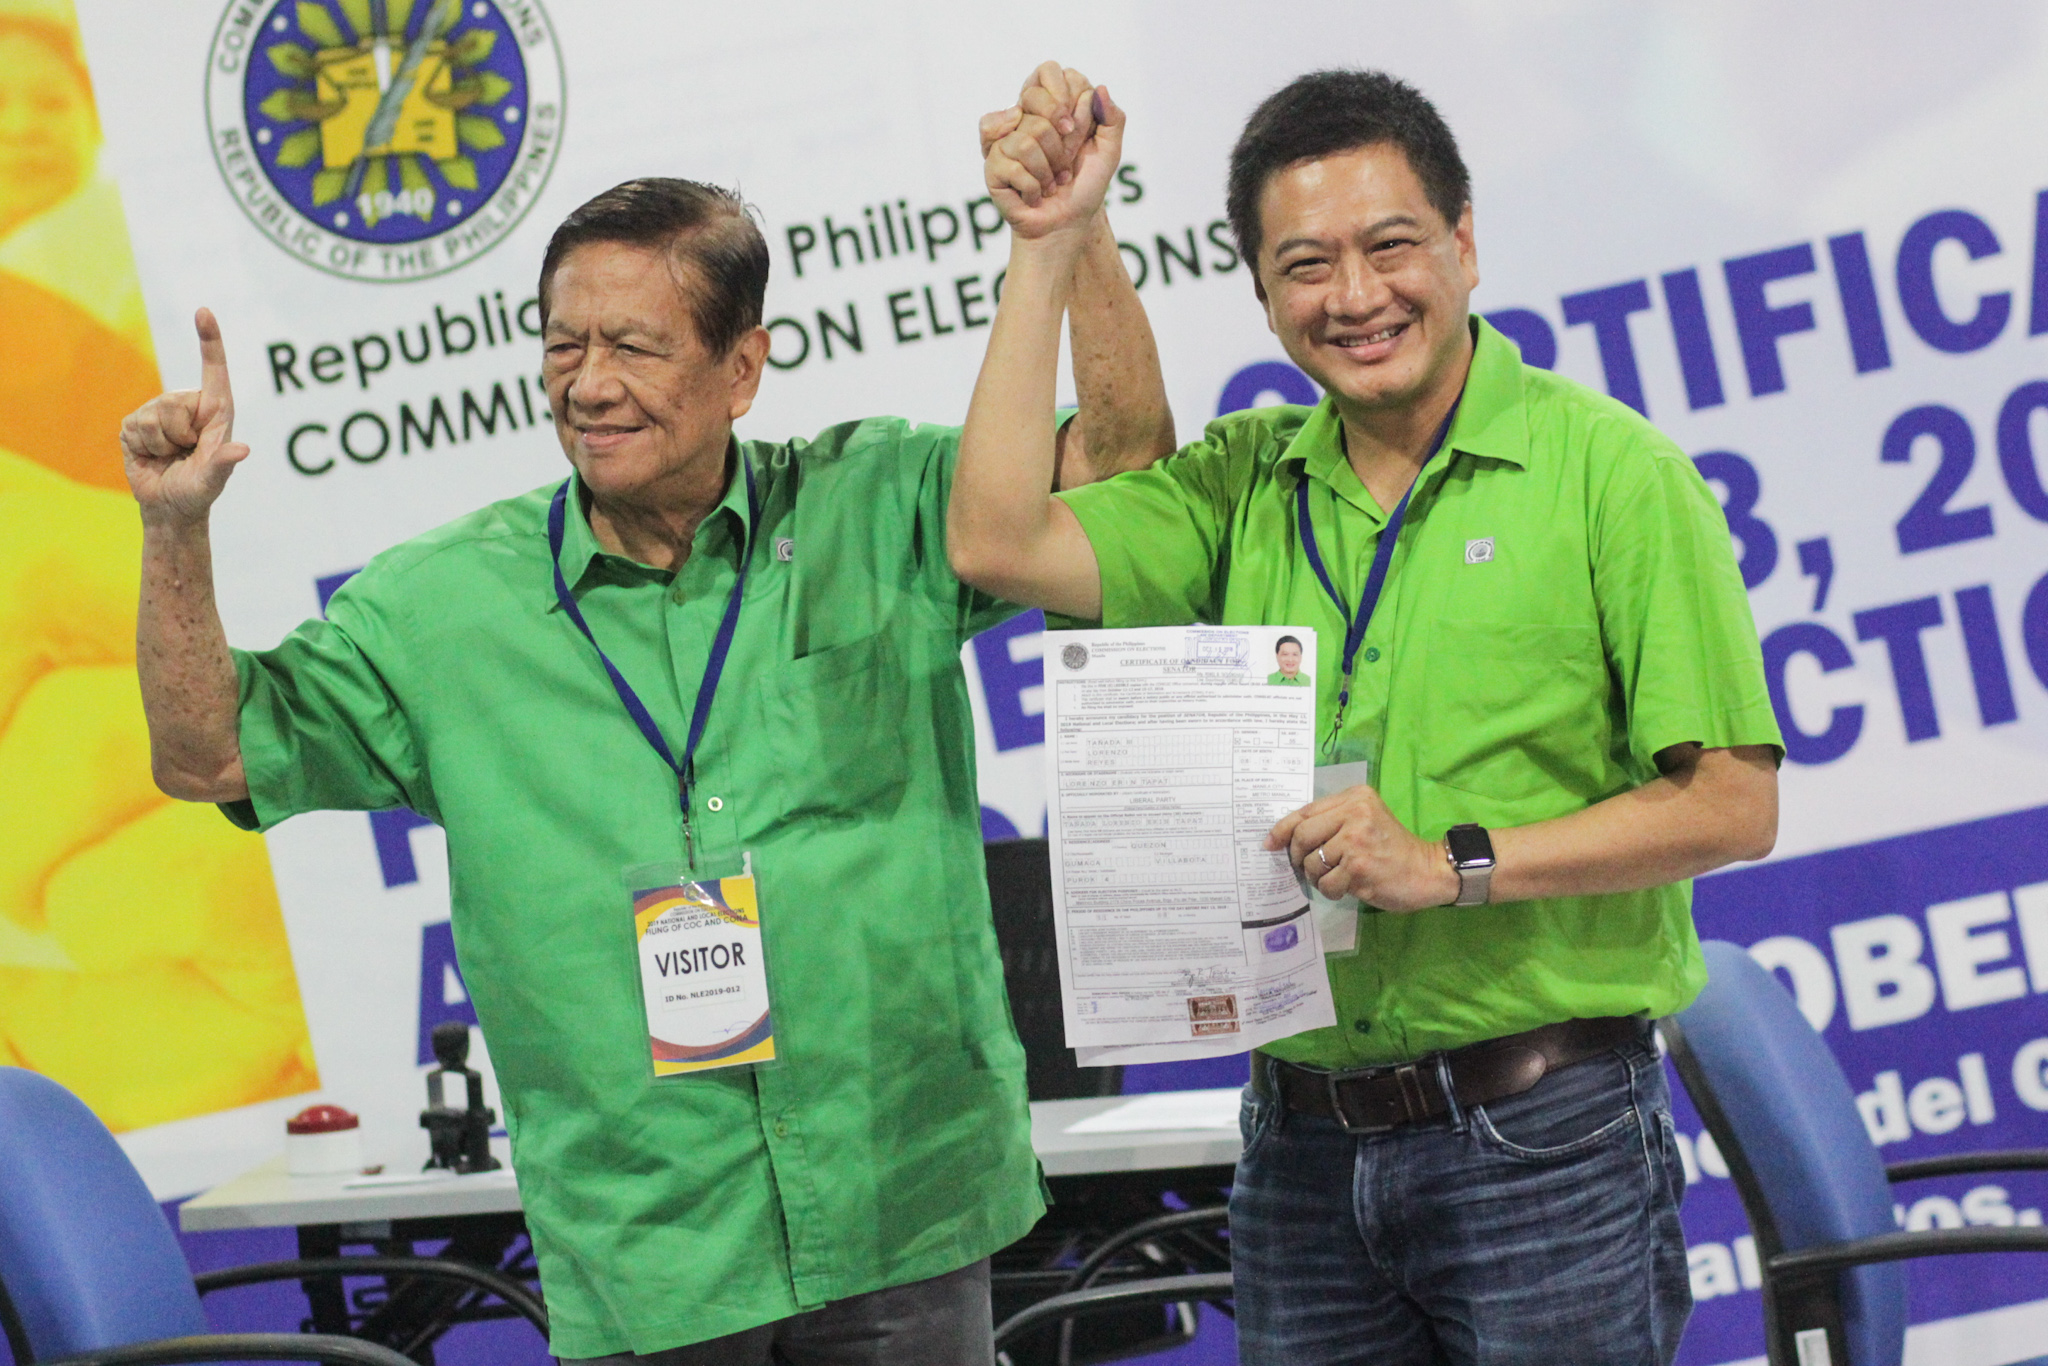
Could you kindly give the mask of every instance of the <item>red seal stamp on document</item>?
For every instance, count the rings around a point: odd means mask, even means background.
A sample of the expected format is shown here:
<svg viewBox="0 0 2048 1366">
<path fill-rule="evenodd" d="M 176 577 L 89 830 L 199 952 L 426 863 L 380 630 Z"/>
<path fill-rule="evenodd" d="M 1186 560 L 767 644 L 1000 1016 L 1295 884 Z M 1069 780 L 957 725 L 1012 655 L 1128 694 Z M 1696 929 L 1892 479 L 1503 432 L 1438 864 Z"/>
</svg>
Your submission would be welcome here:
<svg viewBox="0 0 2048 1366">
<path fill-rule="evenodd" d="M 1236 1033 L 1239 1029 L 1237 998 L 1235 994 L 1188 997 L 1188 1004 L 1192 1034 L 1197 1037 Z"/>
</svg>

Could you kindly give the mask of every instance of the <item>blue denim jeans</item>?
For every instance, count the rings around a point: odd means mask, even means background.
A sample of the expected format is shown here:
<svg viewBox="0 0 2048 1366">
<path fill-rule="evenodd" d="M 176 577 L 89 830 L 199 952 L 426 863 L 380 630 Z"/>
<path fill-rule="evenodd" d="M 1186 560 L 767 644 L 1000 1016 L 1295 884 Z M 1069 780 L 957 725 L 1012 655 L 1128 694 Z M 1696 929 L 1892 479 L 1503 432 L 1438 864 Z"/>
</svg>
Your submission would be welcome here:
<svg viewBox="0 0 2048 1366">
<path fill-rule="evenodd" d="M 1667 1082 L 1646 1030 L 1642 1040 L 1550 1074 L 1525 1093 L 1425 1124 L 1368 1136 L 1347 1135 L 1335 1121 L 1288 1111 L 1248 1087 L 1241 1117 L 1245 1144 L 1229 1206 L 1240 1359 L 1249 1366 L 1334 1366 L 1338 1363 L 1630 1366 L 1672 1362 L 1692 1302 L 1678 1210 L 1685 1180 L 1675 1148 Z"/>
</svg>

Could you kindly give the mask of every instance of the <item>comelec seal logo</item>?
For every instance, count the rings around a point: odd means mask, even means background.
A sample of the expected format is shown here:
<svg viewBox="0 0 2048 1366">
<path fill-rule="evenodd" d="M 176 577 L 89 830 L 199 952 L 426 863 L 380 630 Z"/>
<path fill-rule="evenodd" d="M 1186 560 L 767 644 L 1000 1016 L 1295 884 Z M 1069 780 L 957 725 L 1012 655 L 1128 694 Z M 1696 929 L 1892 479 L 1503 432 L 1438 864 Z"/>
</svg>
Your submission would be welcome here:
<svg viewBox="0 0 2048 1366">
<path fill-rule="evenodd" d="M 350 280 L 397 281 L 437 275 L 465 264 L 499 241 L 536 200 L 560 148 L 564 84 L 559 46 L 537 0 L 246 0 L 232 0 L 214 37 L 206 78 L 210 139 L 218 165 L 247 216 L 267 236 L 309 264 Z"/>
<path fill-rule="evenodd" d="M 1077 671 L 1085 667 L 1089 659 L 1089 652 L 1086 646 L 1077 642 L 1065 645 L 1062 650 L 1062 663 L 1067 669 Z"/>
</svg>

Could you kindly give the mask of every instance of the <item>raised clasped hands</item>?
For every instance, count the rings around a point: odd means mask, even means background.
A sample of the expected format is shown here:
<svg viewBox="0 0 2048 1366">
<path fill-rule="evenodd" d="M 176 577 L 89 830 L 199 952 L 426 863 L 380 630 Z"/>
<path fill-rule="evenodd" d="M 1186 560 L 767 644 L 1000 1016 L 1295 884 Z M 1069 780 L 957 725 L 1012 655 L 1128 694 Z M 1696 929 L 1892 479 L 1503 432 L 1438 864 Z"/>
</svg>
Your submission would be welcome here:
<svg viewBox="0 0 2048 1366">
<path fill-rule="evenodd" d="M 1366 786 L 1356 786 L 1317 800 L 1287 815 L 1268 832 L 1266 849 L 1285 850 L 1294 866 L 1328 899 L 1354 895 L 1362 903 L 1385 911 L 1406 912 L 1452 903 L 1458 893 L 1458 880 L 1441 845 L 1413 835 L 1389 810 L 1376 790 Z"/>
<path fill-rule="evenodd" d="M 1092 85 L 1082 73 L 1049 60 L 1036 69 L 1021 91 L 1017 105 L 983 116 L 980 131 L 987 189 L 1017 237 L 1031 241 L 1067 229 L 1085 229 L 1101 206 L 1120 159 L 1125 117 L 1104 87 Z"/>
<path fill-rule="evenodd" d="M 202 366 L 200 389 L 169 391 L 146 403 L 123 421 L 121 440 L 126 474 L 145 521 L 203 522 L 236 465 L 250 454 L 250 447 L 233 441 L 233 404 L 224 346 L 218 324 L 210 310 L 201 308 L 195 316 Z"/>
</svg>

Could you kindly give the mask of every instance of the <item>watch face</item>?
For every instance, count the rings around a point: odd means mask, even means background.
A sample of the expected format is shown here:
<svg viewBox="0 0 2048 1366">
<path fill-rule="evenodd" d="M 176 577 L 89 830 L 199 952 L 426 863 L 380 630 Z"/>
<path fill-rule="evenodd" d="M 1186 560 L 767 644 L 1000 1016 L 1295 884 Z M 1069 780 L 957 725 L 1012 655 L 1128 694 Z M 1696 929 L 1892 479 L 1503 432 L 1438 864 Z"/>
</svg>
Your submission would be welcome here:
<svg viewBox="0 0 2048 1366">
<path fill-rule="evenodd" d="M 1453 862 L 1459 866 L 1474 865 L 1490 865 L 1494 858 L 1489 834 L 1484 828 L 1476 825 L 1462 825 L 1451 828 L 1447 833 L 1447 844 Z"/>
</svg>

